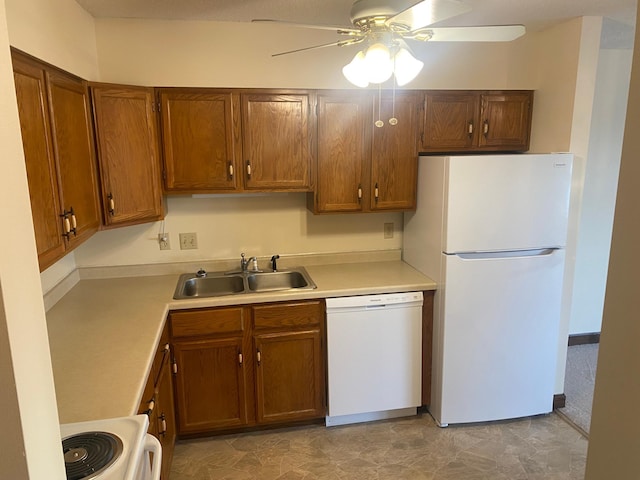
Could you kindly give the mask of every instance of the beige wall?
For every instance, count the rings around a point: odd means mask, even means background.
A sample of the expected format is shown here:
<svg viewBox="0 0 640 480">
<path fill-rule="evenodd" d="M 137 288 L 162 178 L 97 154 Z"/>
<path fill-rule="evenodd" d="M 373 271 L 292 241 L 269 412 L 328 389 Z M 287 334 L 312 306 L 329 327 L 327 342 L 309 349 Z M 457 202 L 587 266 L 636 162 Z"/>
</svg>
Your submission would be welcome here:
<svg viewBox="0 0 640 480">
<path fill-rule="evenodd" d="M 0 221 L 11 228 L 6 229 L 0 244 L 0 392 L 0 421 L 2 428 L 0 439 L 0 479 L 66 479 L 60 448 L 60 436 L 46 325 L 40 285 L 24 161 L 9 50 L 9 43 L 4 0 L 0 0 L 0 159 Z"/>
<path fill-rule="evenodd" d="M 273 53 L 334 41 L 336 37 L 332 32 L 259 24 L 186 21 L 164 21 L 117 19 L 98 19 L 96 23 L 97 46 L 102 81 L 158 86 L 179 86 L 313 88 L 355 88 L 344 79 L 340 70 L 358 51 L 357 47 L 334 47 L 272 58 Z M 425 61 L 424 72 L 406 88 L 507 88 L 506 62 L 511 46 L 507 44 L 426 44 L 415 47 L 415 54 Z M 517 88 L 527 88 L 532 84 L 528 83 Z"/>
<path fill-rule="evenodd" d="M 99 75 L 96 53 L 95 30 L 93 18 L 73 0 L 5 0 L 10 44 L 32 55 L 89 80 L 97 80 Z"/>
<path fill-rule="evenodd" d="M 160 252 L 157 237 L 162 228 L 161 222 L 102 232 L 96 235 L 76 251 L 76 262 L 78 266 L 120 265 L 239 258 L 241 251 L 251 256 L 270 256 L 276 253 L 283 254 L 320 253 L 396 249 L 401 249 L 402 214 L 396 213 L 325 215 L 313 215 L 306 208 L 305 193 L 234 197 L 228 195 L 216 198 L 170 197 L 167 202 L 168 210 L 163 229 L 169 233 L 171 250 Z M 179 250 L 179 236 L 180 232 L 195 232 L 198 236 L 198 250 Z M 396 232 L 393 239 L 384 239 L 383 223 L 394 223 Z"/>
<path fill-rule="evenodd" d="M 586 474 L 586 480 L 615 479 L 626 480 L 637 479 L 640 474 L 640 411 L 637 407 L 640 403 L 640 350 L 637 345 L 640 334 L 640 322 L 638 316 L 638 273 L 640 269 L 640 224 L 638 212 L 640 200 L 640 138 L 637 133 L 640 128 L 640 35 L 636 29 L 636 36 L 617 197 L 600 347 L 595 389 Z"/>
</svg>

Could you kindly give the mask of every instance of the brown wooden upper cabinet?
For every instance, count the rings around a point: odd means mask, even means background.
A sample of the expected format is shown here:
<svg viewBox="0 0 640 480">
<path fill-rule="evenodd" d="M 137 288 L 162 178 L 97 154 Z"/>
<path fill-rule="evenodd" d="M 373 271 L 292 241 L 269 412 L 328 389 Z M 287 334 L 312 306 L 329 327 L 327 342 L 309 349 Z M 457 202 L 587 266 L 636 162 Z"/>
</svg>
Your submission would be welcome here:
<svg viewBox="0 0 640 480">
<path fill-rule="evenodd" d="M 210 192 L 231 192 L 240 190 L 242 185 L 240 165 L 241 155 L 240 111 L 239 94 L 228 90 L 174 88 L 176 89 L 158 89 L 161 114 L 164 162 L 164 185 L 167 193 Z"/>
<path fill-rule="evenodd" d="M 103 218 L 105 226 L 116 226 L 138 224 L 162 219 L 164 215 L 160 173 L 157 122 L 155 114 L 154 92 L 152 88 L 99 84 L 91 84 L 91 89 L 96 130 L 96 138 L 102 193 Z"/>
<path fill-rule="evenodd" d="M 48 267 L 97 231 L 100 225 L 100 214 L 97 196 L 97 178 L 88 87 L 86 81 L 48 65 L 16 50 L 12 50 L 12 58 L 19 113 L 40 271 Z"/>
<path fill-rule="evenodd" d="M 416 92 L 384 92 L 381 97 L 370 91 L 323 91 L 317 93 L 317 127 L 318 133 L 316 189 L 314 194 L 309 196 L 309 208 L 316 213 L 347 212 L 361 212 L 385 210 L 409 210 L 415 208 L 417 169 L 417 138 L 421 95 Z M 377 119 L 383 122 L 381 127 L 374 126 Z M 398 121 L 394 126 L 390 121 L 391 117 Z"/>
<path fill-rule="evenodd" d="M 311 121 L 311 100 L 309 92 L 287 93 L 242 93 L 243 156 L 245 179 L 244 189 L 266 191 L 270 190 L 307 191 L 311 189 L 312 152 Z"/>
<path fill-rule="evenodd" d="M 312 145 L 310 108 L 311 94 L 305 91 L 287 91 L 283 92 L 211 89 L 158 88 L 161 111 L 161 124 L 163 139 L 165 192 L 172 193 L 236 192 L 249 190 L 262 191 L 307 191 L 311 189 Z"/>
<path fill-rule="evenodd" d="M 425 93 L 424 108 L 424 124 L 421 136 L 421 152 L 450 153 L 472 151 L 527 151 L 529 146 L 533 96 L 533 91 L 429 91 Z"/>
</svg>

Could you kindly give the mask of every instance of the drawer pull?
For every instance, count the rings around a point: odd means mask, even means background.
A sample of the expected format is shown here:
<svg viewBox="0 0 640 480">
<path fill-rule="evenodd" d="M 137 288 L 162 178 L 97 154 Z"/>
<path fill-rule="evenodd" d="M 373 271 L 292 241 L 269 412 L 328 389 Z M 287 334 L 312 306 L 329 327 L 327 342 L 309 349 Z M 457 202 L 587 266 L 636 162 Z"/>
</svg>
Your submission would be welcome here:
<svg viewBox="0 0 640 480">
<path fill-rule="evenodd" d="M 163 436 L 166 435 L 167 431 L 167 425 L 165 415 L 166 414 L 162 413 L 159 419 L 160 419 L 160 426 L 161 426 L 159 434 Z"/>
<path fill-rule="evenodd" d="M 108 210 L 111 216 L 112 214 L 112 217 L 115 213 L 115 204 L 113 196 L 111 193 L 109 193 L 107 199 L 108 197 Z"/>
<path fill-rule="evenodd" d="M 261 354 L 260 350 L 257 350 L 256 357 L 258 366 L 260 366 L 261 362 Z"/>
</svg>

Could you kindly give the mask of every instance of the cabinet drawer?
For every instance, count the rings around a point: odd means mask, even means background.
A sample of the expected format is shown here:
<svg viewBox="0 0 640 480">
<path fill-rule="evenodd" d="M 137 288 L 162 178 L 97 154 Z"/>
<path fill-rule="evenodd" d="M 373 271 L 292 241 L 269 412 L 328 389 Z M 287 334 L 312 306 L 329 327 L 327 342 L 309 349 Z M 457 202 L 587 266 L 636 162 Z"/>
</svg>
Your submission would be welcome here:
<svg viewBox="0 0 640 480">
<path fill-rule="evenodd" d="M 241 333 L 244 329 L 243 307 L 235 307 L 233 308 L 225 308 L 205 310 L 195 310 L 176 312 L 170 313 L 172 332 L 173 338 L 213 334 L 218 334 Z"/>
<path fill-rule="evenodd" d="M 310 301 L 306 302 L 284 303 L 258 305 L 253 307 L 253 313 L 254 325 L 255 329 L 268 328 L 295 327 L 301 326 L 318 325 L 323 318 L 323 303 L 320 301 Z"/>
</svg>

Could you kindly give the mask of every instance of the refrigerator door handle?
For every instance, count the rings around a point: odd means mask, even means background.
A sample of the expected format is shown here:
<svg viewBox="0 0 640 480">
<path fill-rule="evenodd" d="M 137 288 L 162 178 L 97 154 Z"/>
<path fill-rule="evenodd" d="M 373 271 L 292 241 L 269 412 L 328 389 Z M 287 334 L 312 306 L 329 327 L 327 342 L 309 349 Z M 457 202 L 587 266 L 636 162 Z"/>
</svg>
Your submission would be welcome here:
<svg viewBox="0 0 640 480">
<path fill-rule="evenodd" d="M 502 259 L 501 258 L 527 257 L 548 256 L 553 254 L 561 248 L 558 247 L 548 247 L 550 248 L 530 249 L 525 250 L 505 251 L 479 252 L 459 252 L 451 254 L 463 259 L 466 260 Z"/>
</svg>

